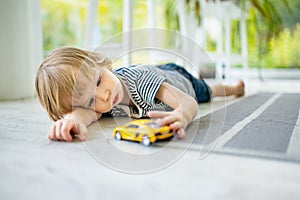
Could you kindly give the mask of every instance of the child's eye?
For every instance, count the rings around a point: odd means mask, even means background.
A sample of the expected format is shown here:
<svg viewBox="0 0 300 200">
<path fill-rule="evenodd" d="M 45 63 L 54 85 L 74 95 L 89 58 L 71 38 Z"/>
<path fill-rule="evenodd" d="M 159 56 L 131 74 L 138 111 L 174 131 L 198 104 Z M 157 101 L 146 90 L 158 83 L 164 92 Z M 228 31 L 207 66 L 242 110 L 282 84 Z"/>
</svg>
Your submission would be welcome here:
<svg viewBox="0 0 300 200">
<path fill-rule="evenodd" d="M 91 98 L 88 104 L 89 107 L 91 107 L 95 101 L 95 98 Z"/>
<path fill-rule="evenodd" d="M 101 78 L 99 76 L 99 78 L 96 85 L 98 87 L 99 86 L 101 82 Z"/>
</svg>

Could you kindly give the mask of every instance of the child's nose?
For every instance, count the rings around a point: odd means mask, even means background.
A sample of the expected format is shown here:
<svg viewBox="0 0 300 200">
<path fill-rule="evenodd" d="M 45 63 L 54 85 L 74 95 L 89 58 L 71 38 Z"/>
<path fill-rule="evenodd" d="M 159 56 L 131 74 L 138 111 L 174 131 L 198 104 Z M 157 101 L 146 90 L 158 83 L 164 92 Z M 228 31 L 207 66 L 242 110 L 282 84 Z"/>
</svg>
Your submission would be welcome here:
<svg viewBox="0 0 300 200">
<path fill-rule="evenodd" d="M 105 90 L 101 93 L 101 97 L 100 98 L 104 101 L 106 102 L 109 101 L 111 95 L 111 91 L 107 89 Z"/>
</svg>

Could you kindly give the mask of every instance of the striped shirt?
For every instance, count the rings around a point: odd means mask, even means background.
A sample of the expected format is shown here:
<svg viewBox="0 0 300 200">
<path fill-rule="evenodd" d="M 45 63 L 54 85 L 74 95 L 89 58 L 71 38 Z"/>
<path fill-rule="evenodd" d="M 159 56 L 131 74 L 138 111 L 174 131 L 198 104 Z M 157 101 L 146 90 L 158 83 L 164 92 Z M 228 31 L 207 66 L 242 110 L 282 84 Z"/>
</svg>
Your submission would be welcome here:
<svg viewBox="0 0 300 200">
<path fill-rule="evenodd" d="M 144 65 L 140 64 L 124 68 L 120 68 L 113 71 L 114 74 L 120 79 L 122 83 L 126 88 L 131 100 L 134 105 L 124 106 L 126 105 L 117 105 L 109 112 L 114 116 L 123 116 L 125 115 L 136 118 L 146 117 L 147 112 L 151 110 L 168 110 L 172 109 L 169 106 L 155 98 L 156 95 L 162 83 L 166 82 L 174 86 L 195 98 L 195 93 L 191 82 L 182 75 L 176 71 L 167 70 L 163 70 L 158 68 L 153 65 Z"/>
</svg>

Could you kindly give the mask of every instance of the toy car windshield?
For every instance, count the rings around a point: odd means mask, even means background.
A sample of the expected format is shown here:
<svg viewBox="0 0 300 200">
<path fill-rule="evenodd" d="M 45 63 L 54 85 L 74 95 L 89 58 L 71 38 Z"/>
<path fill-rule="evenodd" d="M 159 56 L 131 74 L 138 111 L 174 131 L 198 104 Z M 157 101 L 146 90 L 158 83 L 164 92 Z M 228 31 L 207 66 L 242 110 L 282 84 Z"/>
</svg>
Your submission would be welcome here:
<svg viewBox="0 0 300 200">
<path fill-rule="evenodd" d="M 154 122 L 149 122 L 145 124 L 149 126 L 152 128 L 158 128 L 162 127 L 158 124 Z"/>
</svg>

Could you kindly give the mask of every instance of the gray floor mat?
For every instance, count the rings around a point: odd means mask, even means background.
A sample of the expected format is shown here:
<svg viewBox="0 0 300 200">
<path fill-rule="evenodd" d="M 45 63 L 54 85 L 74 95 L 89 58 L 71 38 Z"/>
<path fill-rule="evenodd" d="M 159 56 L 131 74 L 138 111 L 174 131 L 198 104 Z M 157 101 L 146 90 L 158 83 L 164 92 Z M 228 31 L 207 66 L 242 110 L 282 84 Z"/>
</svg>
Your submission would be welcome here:
<svg viewBox="0 0 300 200">
<path fill-rule="evenodd" d="M 291 155 L 287 152 L 290 142 L 291 137 L 293 133 L 299 116 L 300 102 L 300 94 L 282 94 L 281 96 L 256 118 L 248 124 L 221 148 L 206 147 L 203 151 L 208 151 L 216 153 L 220 153 L 233 154 L 243 156 L 252 156 L 270 159 L 284 160 L 294 162 L 300 162 L 300 151 Z M 200 121 L 197 134 L 194 140 L 193 148 L 198 149 L 217 140 L 217 138 L 253 112 L 269 99 L 274 93 L 260 93 L 253 96 L 248 97 L 231 105 L 200 118 Z M 222 121 L 221 117 L 223 112 L 223 118 L 225 116 L 224 124 L 221 130 L 217 123 Z"/>
</svg>

